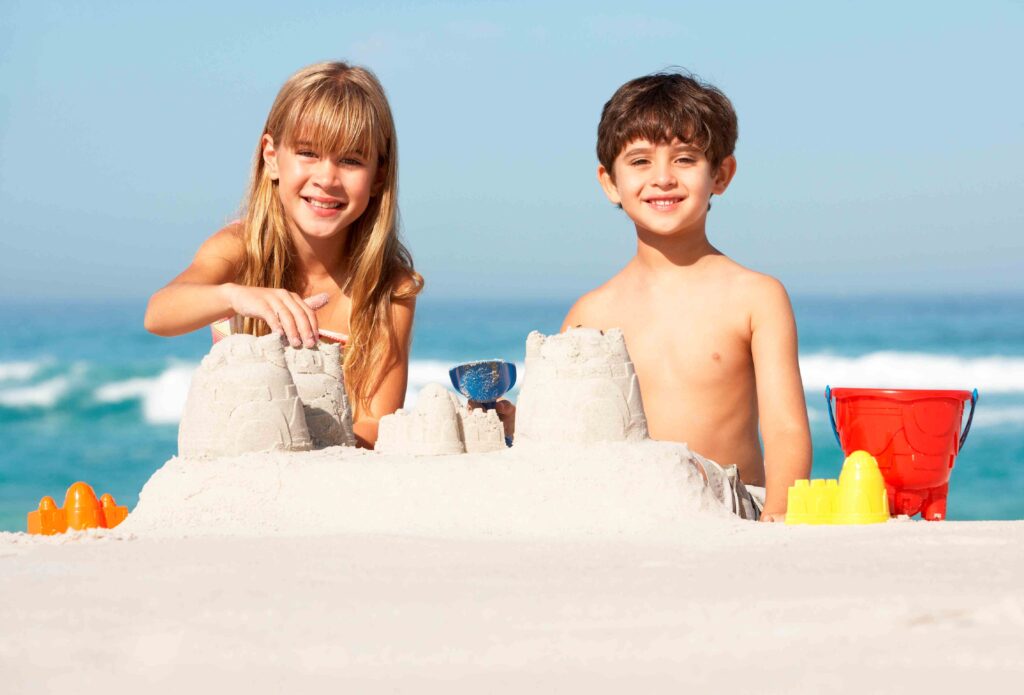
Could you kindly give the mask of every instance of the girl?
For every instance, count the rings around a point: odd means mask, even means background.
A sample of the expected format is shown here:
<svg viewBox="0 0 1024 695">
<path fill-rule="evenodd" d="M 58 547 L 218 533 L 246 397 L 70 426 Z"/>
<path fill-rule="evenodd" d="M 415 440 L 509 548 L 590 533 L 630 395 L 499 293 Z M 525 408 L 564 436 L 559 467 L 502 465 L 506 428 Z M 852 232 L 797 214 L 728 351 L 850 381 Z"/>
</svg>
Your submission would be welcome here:
<svg viewBox="0 0 1024 695">
<path fill-rule="evenodd" d="M 283 333 L 294 347 L 313 347 L 318 339 L 337 340 L 345 345 L 343 361 L 346 385 L 355 413 L 354 431 L 361 446 L 374 446 L 379 418 L 401 407 L 405 394 L 415 299 L 424 282 L 415 270 L 409 253 L 397 237 L 397 142 L 392 116 L 381 85 L 369 70 L 331 61 L 304 68 L 287 80 L 273 103 L 256 150 L 244 218 L 228 225 L 204 242 L 188 268 L 150 298 L 145 317 L 146 329 L 161 336 L 179 335 L 230 317 L 216 326 L 214 332 Z"/>
</svg>

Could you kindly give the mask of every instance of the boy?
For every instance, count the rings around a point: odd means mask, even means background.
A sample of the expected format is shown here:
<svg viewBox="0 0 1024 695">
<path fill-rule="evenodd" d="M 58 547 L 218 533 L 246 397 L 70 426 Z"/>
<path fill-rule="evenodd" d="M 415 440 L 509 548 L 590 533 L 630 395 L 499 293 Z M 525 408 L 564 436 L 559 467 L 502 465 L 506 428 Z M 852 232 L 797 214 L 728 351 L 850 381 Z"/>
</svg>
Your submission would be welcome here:
<svg viewBox="0 0 1024 695">
<path fill-rule="evenodd" d="M 625 83 L 604 106 L 598 130 L 598 180 L 609 200 L 621 208 L 635 224 L 637 253 L 616 276 L 579 299 L 567 314 L 561 330 L 576 326 L 622 329 L 639 380 L 651 438 L 687 442 L 691 449 L 725 466 L 734 464 L 745 486 L 766 486 L 761 521 L 784 520 L 788 488 L 795 479 L 810 477 L 811 443 L 797 355 L 796 327 L 787 293 L 777 280 L 740 266 L 709 244 L 705 227 L 711 196 L 724 194 L 735 172 L 736 115 L 729 100 L 718 89 L 681 74 L 660 73 Z M 759 425 L 764 444 L 763 454 L 758 436 Z"/>
</svg>

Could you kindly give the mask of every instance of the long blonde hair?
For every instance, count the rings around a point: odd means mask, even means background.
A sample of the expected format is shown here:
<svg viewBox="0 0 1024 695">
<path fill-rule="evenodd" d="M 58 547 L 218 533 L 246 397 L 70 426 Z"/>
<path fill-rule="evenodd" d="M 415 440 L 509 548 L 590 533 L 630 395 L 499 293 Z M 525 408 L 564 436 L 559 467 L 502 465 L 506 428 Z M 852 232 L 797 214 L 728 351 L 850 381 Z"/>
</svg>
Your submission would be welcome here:
<svg viewBox="0 0 1024 695">
<path fill-rule="evenodd" d="M 276 181 L 270 178 L 263 159 L 263 135 L 270 135 L 277 147 L 307 140 L 317 152 L 360 152 L 377 159 L 382 187 L 371 199 L 365 212 L 350 226 L 344 253 L 348 259 L 350 272 L 347 287 L 351 295 L 350 336 L 343 358 L 346 387 L 358 411 L 367 408 L 386 371 L 391 368 L 409 346 L 399 346 L 392 319 L 392 301 L 414 298 L 423 288 L 423 278 L 415 271 L 411 255 L 398 238 L 397 171 L 397 142 L 393 118 L 383 88 L 371 71 L 339 62 L 323 62 L 303 68 L 286 81 L 273 103 L 256 150 L 243 221 L 245 255 L 238 279 L 244 285 L 301 290 L 292 262 L 294 251 Z M 243 326 L 244 332 L 260 335 L 270 331 L 264 322 L 246 317 Z"/>
</svg>

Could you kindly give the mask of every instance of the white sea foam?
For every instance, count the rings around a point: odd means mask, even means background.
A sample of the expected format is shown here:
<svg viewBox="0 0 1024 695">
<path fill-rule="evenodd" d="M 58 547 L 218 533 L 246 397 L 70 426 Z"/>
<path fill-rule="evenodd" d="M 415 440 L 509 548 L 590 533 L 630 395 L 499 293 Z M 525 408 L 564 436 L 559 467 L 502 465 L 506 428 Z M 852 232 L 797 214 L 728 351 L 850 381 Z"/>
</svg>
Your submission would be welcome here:
<svg viewBox="0 0 1024 695">
<path fill-rule="evenodd" d="M 979 403 L 972 427 L 983 428 L 996 427 L 1000 427 L 1008 425 L 1024 425 L 1024 407 L 1001 407 L 989 408 L 985 407 L 983 403 Z"/>
<path fill-rule="evenodd" d="M 44 366 L 44 362 L 39 362 L 17 361 L 0 363 L 0 381 L 25 381 L 30 379 L 37 374 L 40 369 Z"/>
<path fill-rule="evenodd" d="M 70 388 L 70 379 L 65 376 L 59 376 L 41 383 L 0 391 L 0 405 L 16 408 L 53 408 Z"/>
<path fill-rule="evenodd" d="M 851 357 L 828 354 L 812 354 L 803 356 L 800 361 L 804 387 L 808 390 L 824 389 L 827 384 L 836 387 L 951 389 L 969 390 L 975 388 L 984 393 L 1024 393 L 1024 358 L 995 355 L 978 357 L 961 357 L 953 355 L 886 351 Z"/>
<path fill-rule="evenodd" d="M 96 401 L 106 403 L 114 403 L 129 400 L 141 400 L 144 419 L 151 424 L 173 424 L 180 421 L 191 380 L 197 365 L 191 364 L 177 364 L 168 368 L 155 378 L 137 378 L 106 384 L 98 388 L 93 395 Z"/>
</svg>

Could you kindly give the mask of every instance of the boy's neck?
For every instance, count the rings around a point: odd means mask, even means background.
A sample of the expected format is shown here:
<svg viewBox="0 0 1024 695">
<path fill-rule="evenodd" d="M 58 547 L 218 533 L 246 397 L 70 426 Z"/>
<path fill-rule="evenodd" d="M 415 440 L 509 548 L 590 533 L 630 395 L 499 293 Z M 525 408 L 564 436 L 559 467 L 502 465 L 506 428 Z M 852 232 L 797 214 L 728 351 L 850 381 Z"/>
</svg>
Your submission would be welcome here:
<svg viewBox="0 0 1024 695">
<path fill-rule="evenodd" d="M 703 227 L 697 230 L 670 235 L 658 235 L 637 227 L 637 247 L 636 260 L 639 266 L 646 271 L 657 272 L 673 269 L 684 266 L 690 266 L 710 255 L 721 255 L 719 251 L 709 243 Z"/>
</svg>

